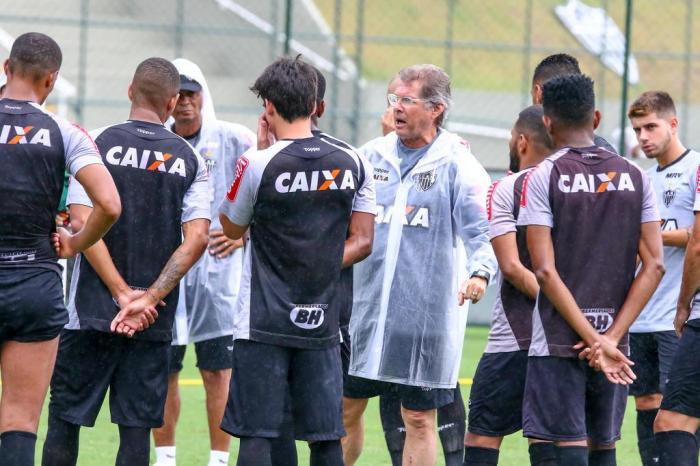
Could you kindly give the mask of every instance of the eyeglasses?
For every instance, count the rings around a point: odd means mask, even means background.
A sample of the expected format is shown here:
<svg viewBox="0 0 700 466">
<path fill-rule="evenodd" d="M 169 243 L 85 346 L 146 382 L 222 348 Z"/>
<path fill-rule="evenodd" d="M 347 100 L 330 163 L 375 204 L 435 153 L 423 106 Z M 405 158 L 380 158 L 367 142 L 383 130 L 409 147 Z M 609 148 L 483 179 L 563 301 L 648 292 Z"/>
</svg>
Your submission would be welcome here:
<svg viewBox="0 0 700 466">
<path fill-rule="evenodd" d="M 416 104 L 422 101 L 426 101 L 426 99 L 415 98 L 407 96 L 400 97 L 394 94 L 390 93 L 391 94 L 387 94 L 387 100 L 390 106 L 395 107 L 400 103 L 403 106 L 411 106 Z"/>
</svg>

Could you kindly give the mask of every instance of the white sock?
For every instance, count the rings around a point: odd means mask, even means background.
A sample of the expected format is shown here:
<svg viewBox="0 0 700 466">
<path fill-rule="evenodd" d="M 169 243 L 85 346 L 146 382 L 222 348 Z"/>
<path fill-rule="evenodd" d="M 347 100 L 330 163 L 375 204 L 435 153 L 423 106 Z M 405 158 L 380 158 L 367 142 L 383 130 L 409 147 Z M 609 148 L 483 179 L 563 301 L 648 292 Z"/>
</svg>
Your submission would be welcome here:
<svg viewBox="0 0 700 466">
<path fill-rule="evenodd" d="M 208 466 L 217 466 L 228 465 L 229 457 L 229 452 L 225 451 L 218 451 L 212 450 L 210 453 L 210 457 L 209 461 Z"/>
<path fill-rule="evenodd" d="M 176 466 L 176 446 L 166 446 L 164 447 L 155 447 L 156 458 L 156 462 L 157 466 Z"/>
</svg>

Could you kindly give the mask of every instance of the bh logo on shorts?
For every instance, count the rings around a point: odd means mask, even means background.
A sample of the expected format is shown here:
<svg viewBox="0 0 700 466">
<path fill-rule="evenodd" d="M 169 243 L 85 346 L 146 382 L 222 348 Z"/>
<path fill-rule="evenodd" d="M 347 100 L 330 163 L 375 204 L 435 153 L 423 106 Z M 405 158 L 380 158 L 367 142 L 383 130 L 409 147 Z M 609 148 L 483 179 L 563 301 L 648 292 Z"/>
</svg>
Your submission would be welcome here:
<svg viewBox="0 0 700 466">
<path fill-rule="evenodd" d="M 611 308 L 591 308 L 582 310 L 586 318 L 598 333 L 604 333 L 610 328 L 613 322 L 615 310 Z"/>
<path fill-rule="evenodd" d="M 323 324 L 325 315 L 325 310 L 329 306 L 326 304 L 298 304 L 290 311 L 290 319 L 295 325 L 303 329 L 314 329 L 319 327 Z"/>
</svg>

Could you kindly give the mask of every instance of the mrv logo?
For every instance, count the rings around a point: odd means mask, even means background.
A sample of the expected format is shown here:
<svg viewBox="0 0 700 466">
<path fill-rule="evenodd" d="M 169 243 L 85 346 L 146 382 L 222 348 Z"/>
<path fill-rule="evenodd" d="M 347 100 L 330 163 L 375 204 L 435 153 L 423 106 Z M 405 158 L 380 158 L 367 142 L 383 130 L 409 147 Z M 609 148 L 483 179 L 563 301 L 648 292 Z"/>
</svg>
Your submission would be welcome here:
<svg viewBox="0 0 700 466">
<path fill-rule="evenodd" d="M 325 310 L 329 306 L 326 304 L 298 304 L 290 311 L 290 319 L 295 325 L 303 329 L 314 329 L 319 327 L 323 324 L 325 315 Z"/>
<path fill-rule="evenodd" d="M 304 192 L 315 191 L 355 189 L 355 180 L 351 170 L 331 169 L 333 170 L 318 170 L 307 172 L 295 172 L 297 173 L 283 172 L 276 178 L 275 186 L 278 193 L 291 193 L 299 191 Z"/>
<path fill-rule="evenodd" d="M 596 193 L 602 193 L 608 191 L 636 191 L 629 173 L 607 172 L 609 173 L 589 174 L 577 173 L 573 175 L 561 174 L 558 183 L 559 190 L 565 193 L 575 193 L 579 192 Z"/>
<path fill-rule="evenodd" d="M 36 128 L 36 132 L 34 126 L 26 126 L 26 127 L 10 125 L 3 125 L 0 131 L 0 144 L 8 144 L 12 145 L 19 144 L 40 144 L 51 148 L 50 134 L 48 129 L 44 128 Z"/>
<path fill-rule="evenodd" d="M 175 174 L 185 177 L 186 173 L 185 164 L 184 160 L 171 154 L 145 149 L 140 151 L 132 147 L 127 147 L 125 152 L 123 146 L 114 146 L 106 153 L 105 158 L 107 162 L 113 165 L 118 165 L 131 167 L 151 171 L 157 171 Z M 169 161 L 169 167 L 165 165 Z"/>
<path fill-rule="evenodd" d="M 427 207 L 420 207 L 409 205 L 406 208 L 402 221 L 404 226 L 428 228 L 430 227 L 429 210 Z M 389 224 L 391 221 L 393 214 L 393 206 L 385 206 L 377 204 L 377 214 L 375 218 L 375 223 L 380 224 L 380 223 Z"/>
</svg>

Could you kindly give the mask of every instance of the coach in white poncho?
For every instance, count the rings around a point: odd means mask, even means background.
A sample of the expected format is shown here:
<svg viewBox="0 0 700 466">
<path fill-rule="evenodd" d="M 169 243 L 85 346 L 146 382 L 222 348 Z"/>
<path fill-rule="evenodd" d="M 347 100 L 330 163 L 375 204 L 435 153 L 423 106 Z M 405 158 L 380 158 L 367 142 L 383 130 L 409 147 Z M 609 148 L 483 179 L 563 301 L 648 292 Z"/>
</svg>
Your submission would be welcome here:
<svg viewBox="0 0 700 466">
<path fill-rule="evenodd" d="M 225 238 L 218 217 L 211 220 L 209 249 L 183 279 L 180 298 L 174 324 L 168 398 L 164 428 L 154 430 L 158 466 L 170 466 L 175 464 L 175 426 L 179 412 L 178 376 L 187 344 L 194 343 L 199 368 L 204 382 L 211 443 L 210 465 L 227 463 L 230 437 L 219 429 L 227 398 L 231 369 L 233 318 L 232 312 L 237 296 L 242 265 L 241 243 Z M 180 98 L 168 127 L 189 142 L 204 159 L 208 171 L 211 205 L 216 208 L 234 179 L 237 160 L 255 142 L 255 135 L 245 127 L 216 119 L 212 98 L 205 79 L 199 67 L 191 61 L 180 58 L 173 61 L 181 76 Z"/>
<path fill-rule="evenodd" d="M 394 111 L 395 132 L 369 142 L 360 149 L 374 167 L 378 211 L 373 254 L 355 267 L 353 311 L 350 326 L 351 356 L 350 375 L 345 385 L 346 428 L 350 437 L 345 443 L 346 464 L 353 464 L 353 438 L 367 398 L 392 390 L 398 390 L 407 431 L 403 458 L 404 464 L 426 465 L 435 463 L 435 409 L 452 402 L 461 355 L 467 312 L 457 306 L 457 299 L 479 301 L 496 269 L 496 262 L 489 241 L 485 202 L 490 179 L 461 138 L 440 128 L 450 104 L 449 78 L 438 66 L 417 65 L 402 69 L 392 83 L 387 98 Z M 468 252 L 468 279 L 459 291 L 457 256 L 460 240 Z"/>
</svg>

